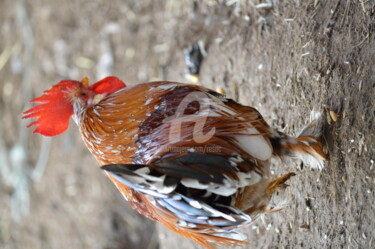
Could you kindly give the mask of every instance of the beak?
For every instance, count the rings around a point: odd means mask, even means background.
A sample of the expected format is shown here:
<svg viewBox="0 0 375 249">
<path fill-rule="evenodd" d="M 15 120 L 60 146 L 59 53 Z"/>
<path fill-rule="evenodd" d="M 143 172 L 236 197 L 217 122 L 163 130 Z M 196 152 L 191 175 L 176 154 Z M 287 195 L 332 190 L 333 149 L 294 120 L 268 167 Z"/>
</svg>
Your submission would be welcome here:
<svg viewBox="0 0 375 249">
<path fill-rule="evenodd" d="M 82 84 L 86 87 L 90 86 L 89 85 L 89 81 L 88 77 L 84 77 L 81 81 Z"/>
</svg>

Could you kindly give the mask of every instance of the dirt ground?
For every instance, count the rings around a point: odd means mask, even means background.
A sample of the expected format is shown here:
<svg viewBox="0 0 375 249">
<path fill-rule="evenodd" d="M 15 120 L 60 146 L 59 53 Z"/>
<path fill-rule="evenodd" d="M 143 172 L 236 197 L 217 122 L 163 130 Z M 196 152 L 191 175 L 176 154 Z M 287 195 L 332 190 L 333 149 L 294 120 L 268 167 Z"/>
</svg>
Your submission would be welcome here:
<svg viewBox="0 0 375 249">
<path fill-rule="evenodd" d="M 350 1 L 243 1 L 239 0 L 169 1 L 106 1 L 102 0 L 88 1 L 17 1 L 5 0 L 0 2 L 0 172 L 0 248 L 103 248 L 107 249 L 128 248 L 162 249 L 167 248 L 202 248 L 158 225 L 141 217 L 129 207 L 115 188 L 98 168 L 96 163 L 83 144 L 73 121 L 67 133 L 51 139 L 44 139 L 25 128 L 26 122 L 20 120 L 21 114 L 28 106 L 26 102 L 63 78 L 80 79 L 87 75 L 93 82 L 109 74 L 116 75 L 129 84 L 155 80 L 185 81 L 184 49 L 197 40 L 205 40 L 207 54 L 202 63 L 200 74 L 200 84 L 213 89 L 223 88 L 226 96 L 257 108 L 271 125 L 293 136 L 308 122 L 311 109 L 338 113 L 338 120 L 326 125 L 325 132 L 329 160 L 322 171 L 312 170 L 296 162 L 286 164 L 276 160 L 273 169 L 276 176 L 293 170 L 296 174 L 287 190 L 289 205 L 285 210 L 264 216 L 243 230 L 251 243 L 247 248 L 375 248 L 375 165 L 374 131 L 375 101 L 375 2 L 366 0 Z"/>
</svg>

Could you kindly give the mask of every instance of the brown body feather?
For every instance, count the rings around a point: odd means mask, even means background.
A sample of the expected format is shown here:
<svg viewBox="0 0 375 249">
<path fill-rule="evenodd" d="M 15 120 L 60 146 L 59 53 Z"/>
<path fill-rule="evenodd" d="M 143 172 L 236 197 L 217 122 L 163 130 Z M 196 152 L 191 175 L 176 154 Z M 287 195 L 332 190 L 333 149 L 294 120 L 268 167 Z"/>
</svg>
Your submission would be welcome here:
<svg viewBox="0 0 375 249">
<path fill-rule="evenodd" d="M 217 148 L 212 152 L 207 153 L 230 158 L 234 154 L 240 155 L 245 161 L 237 163 L 242 172 L 255 172 L 262 178 L 252 185 L 243 187 L 236 195 L 236 200 L 233 206 L 247 213 L 253 218 L 265 211 L 273 191 L 282 185 L 281 180 L 270 187 L 268 153 L 281 155 L 286 151 L 306 151 L 311 149 L 308 145 L 292 144 L 287 143 L 279 137 L 275 138 L 275 131 L 269 127 L 257 110 L 250 107 L 243 106 L 231 100 L 224 99 L 216 93 L 202 87 L 171 82 L 154 82 L 147 84 L 140 84 L 127 87 L 105 98 L 98 104 L 88 108 L 82 107 L 82 111 L 76 112 L 76 119 L 85 143 L 100 165 L 117 164 L 145 164 L 159 172 L 175 177 L 183 177 L 178 169 L 166 169 L 157 164 L 158 161 L 173 157 L 179 158 L 189 152 L 185 151 L 174 151 L 170 148 L 188 148 L 192 150 L 197 150 L 203 147 Z M 230 238 L 218 236 L 215 229 L 206 224 L 198 225 L 193 228 L 182 227 L 178 225 L 179 218 L 163 206 L 153 203 L 149 196 L 136 191 L 109 175 L 111 179 L 133 208 L 146 217 L 161 222 L 170 229 L 208 248 L 214 248 L 212 243 L 223 245 L 237 245 L 245 242 Z M 195 92 L 204 93 L 213 103 L 210 110 L 216 115 L 209 115 L 201 127 L 204 135 L 215 127 L 215 134 L 202 144 L 194 140 L 198 135 L 193 128 L 198 122 L 193 115 L 200 110 L 200 104 L 193 102 L 186 106 L 182 117 L 175 116 L 179 104 L 187 95 Z M 258 152 L 242 146 L 236 136 L 249 136 L 259 137 L 263 143 L 264 151 Z M 171 122 L 165 122 L 170 119 L 181 122 L 181 136 L 179 141 L 172 143 L 170 139 L 171 129 Z M 221 174 L 232 179 L 238 179 L 237 174 L 225 169 L 215 169 Z M 195 165 L 190 165 L 192 170 L 203 177 L 206 173 L 204 168 L 200 168 Z M 320 148 L 316 148 L 313 152 L 325 158 Z M 190 115 L 188 120 L 184 120 L 185 115 Z"/>
<path fill-rule="evenodd" d="M 186 86 L 178 83 L 166 82 L 155 82 L 148 84 L 140 84 L 128 87 L 110 96 L 95 106 L 88 108 L 79 119 L 80 129 L 86 145 L 101 165 L 116 163 L 144 163 L 148 164 L 170 153 L 168 146 L 172 146 L 169 141 L 170 123 L 162 122 L 167 118 L 173 116 L 180 101 L 188 94 L 195 91 L 204 92 L 215 100 L 216 97 L 211 95 L 206 89 L 193 85 Z M 241 149 L 233 139 L 234 134 L 246 134 L 246 128 L 254 125 L 265 137 L 270 131 L 260 115 L 255 109 L 242 106 L 230 100 L 227 106 L 235 115 L 223 112 L 221 116 L 208 117 L 205 124 L 204 133 L 212 127 L 216 128 L 215 135 L 206 142 L 203 146 L 217 147 L 214 153 L 227 156 L 235 152 L 246 158 L 250 159 L 255 163 L 251 165 L 243 164 L 239 166 L 248 171 L 255 169 L 262 175 L 265 167 L 269 167 Z M 215 242 L 223 245 L 240 243 L 241 242 L 223 237 L 213 236 L 206 233 L 200 233 L 200 230 L 208 230 L 207 225 L 189 229 L 175 225 L 178 220 L 176 216 L 161 207 L 157 208 L 150 204 L 146 196 L 133 190 L 115 179 L 110 177 L 120 191 L 129 202 L 131 206 L 141 214 L 147 217 L 162 223 L 172 230 L 199 243 L 208 248 L 212 248 L 210 243 Z M 182 122 L 181 142 L 172 145 L 178 147 L 187 147 L 202 146 L 202 144 L 194 142 L 193 138 L 194 120 L 190 122 Z M 185 115 L 194 114 L 200 107 L 193 103 L 185 111 Z M 267 187 L 267 180 L 259 183 Z M 229 172 L 229 177 L 237 177 Z M 241 201 L 236 205 L 241 206 Z M 222 103 L 218 98 L 216 101 Z M 264 170 L 268 173 L 268 169 Z"/>
</svg>

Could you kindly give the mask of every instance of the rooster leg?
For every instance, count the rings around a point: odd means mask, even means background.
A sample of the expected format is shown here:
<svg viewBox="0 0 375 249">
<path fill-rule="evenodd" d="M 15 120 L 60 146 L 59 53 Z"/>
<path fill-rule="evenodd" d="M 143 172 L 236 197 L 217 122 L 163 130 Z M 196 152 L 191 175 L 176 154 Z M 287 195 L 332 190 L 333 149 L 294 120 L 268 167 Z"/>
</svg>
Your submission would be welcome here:
<svg viewBox="0 0 375 249">
<path fill-rule="evenodd" d="M 294 172 L 290 172 L 290 173 L 284 175 L 273 180 L 269 182 L 267 189 L 267 194 L 272 195 L 275 191 L 279 189 L 283 189 L 289 186 L 289 185 L 285 183 L 289 178 L 296 175 Z"/>
</svg>

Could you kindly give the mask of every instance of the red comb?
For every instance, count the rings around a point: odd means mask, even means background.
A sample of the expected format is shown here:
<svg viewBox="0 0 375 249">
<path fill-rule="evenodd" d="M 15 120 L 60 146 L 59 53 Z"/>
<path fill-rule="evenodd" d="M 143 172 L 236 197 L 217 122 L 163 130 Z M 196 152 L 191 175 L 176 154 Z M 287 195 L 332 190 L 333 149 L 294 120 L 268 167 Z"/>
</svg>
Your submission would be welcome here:
<svg viewBox="0 0 375 249">
<path fill-rule="evenodd" d="M 35 118 L 38 119 L 31 123 L 26 127 L 37 126 L 33 133 L 39 133 L 45 136 L 54 136 L 62 133 L 68 128 L 70 116 L 73 114 L 73 107 L 66 93 L 78 86 L 81 83 L 77 81 L 65 80 L 67 81 L 62 81 L 55 85 L 49 90 L 45 91 L 43 95 L 34 99 L 29 102 L 32 103 L 40 103 L 39 105 L 35 106 L 28 110 L 23 113 L 22 119 Z"/>
<path fill-rule="evenodd" d="M 117 91 L 118 90 L 123 88 L 126 87 L 125 83 L 116 77 L 112 76 L 109 76 L 97 82 L 89 87 L 89 89 L 93 90 L 96 94 L 108 93 L 112 93 Z"/>
</svg>

